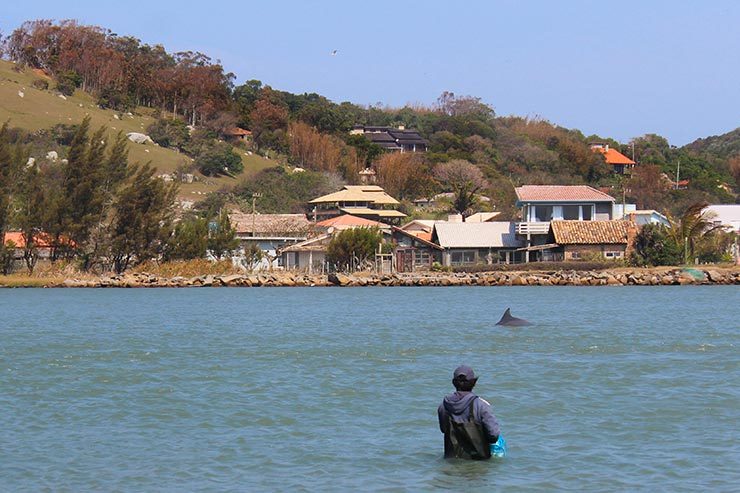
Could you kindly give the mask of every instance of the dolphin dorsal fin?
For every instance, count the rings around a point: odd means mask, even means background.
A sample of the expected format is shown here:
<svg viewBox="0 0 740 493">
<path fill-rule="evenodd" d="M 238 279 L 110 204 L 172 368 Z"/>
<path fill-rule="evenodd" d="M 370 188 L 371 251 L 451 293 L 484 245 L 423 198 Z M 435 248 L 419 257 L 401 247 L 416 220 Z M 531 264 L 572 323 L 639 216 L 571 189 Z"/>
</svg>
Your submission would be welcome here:
<svg viewBox="0 0 740 493">
<path fill-rule="evenodd" d="M 497 325 L 501 325 L 509 321 L 513 318 L 510 313 L 510 308 L 507 308 L 506 310 L 497 324 Z"/>
</svg>

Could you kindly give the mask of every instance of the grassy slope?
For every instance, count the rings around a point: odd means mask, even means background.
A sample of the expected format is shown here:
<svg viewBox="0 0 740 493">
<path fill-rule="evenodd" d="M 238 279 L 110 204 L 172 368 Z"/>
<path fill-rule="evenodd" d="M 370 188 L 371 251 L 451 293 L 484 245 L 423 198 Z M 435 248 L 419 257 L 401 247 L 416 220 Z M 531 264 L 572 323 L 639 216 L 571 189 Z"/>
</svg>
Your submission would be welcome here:
<svg viewBox="0 0 740 493">
<path fill-rule="evenodd" d="M 45 77 L 29 70 L 19 73 L 12 70 L 14 64 L 0 60 L 0 124 L 9 120 L 11 126 L 20 127 L 32 131 L 49 128 L 59 123 L 78 124 L 88 114 L 91 118 L 91 128 L 95 130 L 102 126 L 106 126 L 111 136 L 120 131 L 125 133 L 132 132 L 146 133 L 146 129 L 154 120 L 151 109 L 139 108 L 132 117 L 119 113 L 120 120 L 113 117 L 117 112 L 98 108 L 93 97 L 79 90 L 72 96 L 65 100 L 59 97 L 54 90 L 41 91 L 32 87 L 33 80 Z M 234 178 L 225 177 L 211 178 L 197 174 L 201 181 L 190 184 L 181 184 L 180 198 L 197 201 L 206 193 L 236 184 L 244 177 L 266 168 L 274 166 L 274 162 L 255 155 L 249 156 L 239 149 L 245 168 L 245 172 Z M 171 173 L 180 165 L 190 163 L 190 158 L 173 150 L 149 144 L 145 145 L 130 143 L 129 148 L 130 161 L 143 163 L 151 161 L 160 173 Z M 20 90 L 25 94 L 22 99 L 18 94 Z M 50 87 L 54 87 L 54 82 L 49 79 Z M 39 158 L 44 156 L 33 156 Z"/>
</svg>

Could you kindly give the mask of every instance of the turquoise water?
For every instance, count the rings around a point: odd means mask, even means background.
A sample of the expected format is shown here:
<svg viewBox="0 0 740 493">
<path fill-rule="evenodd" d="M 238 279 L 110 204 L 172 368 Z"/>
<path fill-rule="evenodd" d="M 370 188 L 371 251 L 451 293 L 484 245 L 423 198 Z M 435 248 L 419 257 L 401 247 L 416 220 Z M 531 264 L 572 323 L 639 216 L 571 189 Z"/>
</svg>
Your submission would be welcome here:
<svg viewBox="0 0 740 493">
<path fill-rule="evenodd" d="M 696 287 L 311 288 L 82 290 L 0 290 L 0 491 L 478 491 L 500 490 L 663 491 L 736 491 L 740 482 L 740 288 L 733 286 Z M 449 390 L 452 369 L 463 362 L 481 374 L 476 391 L 492 403 L 507 438 L 509 456 L 486 463 L 451 462 L 441 459 L 442 438 L 436 424 L 436 407 Z M 493 326 L 508 305 L 514 315 L 534 321 L 531 327 L 509 328 Z"/>
</svg>

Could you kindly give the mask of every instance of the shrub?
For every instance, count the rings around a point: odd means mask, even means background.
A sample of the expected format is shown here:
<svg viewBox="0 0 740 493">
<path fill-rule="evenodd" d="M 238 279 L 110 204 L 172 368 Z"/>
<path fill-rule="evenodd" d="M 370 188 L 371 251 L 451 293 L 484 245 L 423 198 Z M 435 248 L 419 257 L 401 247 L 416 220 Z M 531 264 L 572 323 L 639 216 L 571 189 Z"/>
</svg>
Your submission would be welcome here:
<svg viewBox="0 0 740 493">
<path fill-rule="evenodd" d="M 682 263 L 682 254 L 681 249 L 670 236 L 667 232 L 664 226 L 656 224 L 646 224 L 638 233 L 636 237 L 634 251 L 630 258 L 630 264 L 638 266 L 647 266 L 678 265 Z"/>
<path fill-rule="evenodd" d="M 33 87 L 40 90 L 47 90 L 49 87 L 49 82 L 43 79 L 35 79 L 32 83 L 32 87 Z"/>
<path fill-rule="evenodd" d="M 71 70 L 60 73 L 57 78 L 56 89 L 64 95 L 69 96 L 73 95 L 76 88 L 80 87 L 83 78 L 76 72 Z"/>
<path fill-rule="evenodd" d="M 156 143 L 164 147 L 173 147 L 183 151 L 190 140 L 190 133 L 186 123 L 180 119 L 160 119 L 156 121 L 147 127 L 147 133 L 152 139 Z"/>
<path fill-rule="evenodd" d="M 195 167 L 202 173 L 207 176 L 216 176 L 222 174 L 235 174 L 243 171 L 243 164 L 240 156 L 234 153 L 233 149 L 230 145 L 223 143 L 216 143 L 216 144 L 206 148 L 195 158 Z"/>
<path fill-rule="evenodd" d="M 359 267 L 373 257 L 374 254 L 382 240 L 382 235 L 377 228 L 352 228 L 339 232 L 330 242 L 327 249 L 327 260 L 336 266 L 340 269 L 346 266 L 351 267 Z"/>
</svg>

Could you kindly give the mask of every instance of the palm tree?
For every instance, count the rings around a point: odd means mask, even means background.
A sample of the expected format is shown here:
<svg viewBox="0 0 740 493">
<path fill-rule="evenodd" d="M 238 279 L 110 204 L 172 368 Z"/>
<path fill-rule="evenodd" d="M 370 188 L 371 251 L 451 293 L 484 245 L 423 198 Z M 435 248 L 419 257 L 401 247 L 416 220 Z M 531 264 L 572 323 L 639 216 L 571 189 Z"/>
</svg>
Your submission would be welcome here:
<svg viewBox="0 0 740 493">
<path fill-rule="evenodd" d="M 688 263 L 690 258 L 693 258 L 699 240 L 705 235 L 716 230 L 722 226 L 715 225 L 713 221 L 716 215 L 710 212 L 704 210 L 709 204 L 706 202 L 698 202 L 689 206 L 680 217 L 676 218 L 669 215 L 669 219 L 671 227 L 668 231 L 670 236 L 675 243 L 679 246 L 683 245 L 684 253 L 684 263 Z"/>
</svg>

